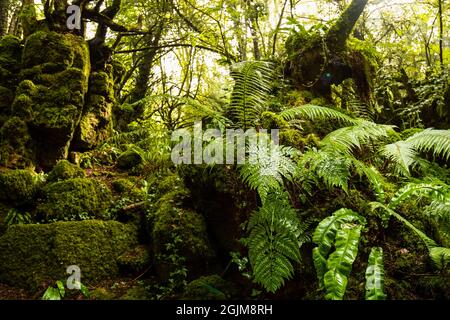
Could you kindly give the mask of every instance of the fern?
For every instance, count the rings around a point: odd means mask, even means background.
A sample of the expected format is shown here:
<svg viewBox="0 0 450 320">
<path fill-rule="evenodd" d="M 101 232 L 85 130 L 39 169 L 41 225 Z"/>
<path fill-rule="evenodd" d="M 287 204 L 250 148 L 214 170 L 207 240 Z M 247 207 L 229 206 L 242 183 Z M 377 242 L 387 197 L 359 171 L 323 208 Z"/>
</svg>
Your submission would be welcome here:
<svg viewBox="0 0 450 320">
<path fill-rule="evenodd" d="M 285 280 L 292 278 L 294 271 L 292 262 L 300 262 L 300 254 L 299 249 L 304 239 L 302 236 L 304 231 L 301 226 L 295 210 L 290 206 L 287 194 L 278 192 L 269 195 L 268 199 L 260 209 L 253 213 L 249 221 L 247 229 L 249 233 L 249 237 L 243 241 L 249 247 L 249 259 L 252 267 L 255 282 L 262 285 L 269 292 L 275 292 L 284 284 Z"/>
<path fill-rule="evenodd" d="M 423 152 L 433 152 L 434 156 L 438 157 L 440 156 L 448 161 L 450 158 L 450 130 L 441 130 L 427 129 L 412 136 L 406 140 L 410 145 L 418 151 Z"/>
<path fill-rule="evenodd" d="M 329 108 L 320 106 L 312 105 L 305 105 L 298 107 L 292 108 L 282 111 L 279 115 L 285 120 L 289 121 L 295 119 L 299 117 L 304 118 L 311 120 L 328 120 L 332 119 L 340 121 L 341 123 L 348 124 L 357 125 L 362 120 L 358 119 L 355 119 L 339 111 Z"/>
<path fill-rule="evenodd" d="M 339 187 L 346 191 L 348 188 L 348 181 L 350 177 L 350 173 L 351 161 L 347 158 L 342 156 L 334 150 L 317 150 L 313 149 L 305 153 L 298 163 L 300 170 L 307 169 L 307 171 L 313 172 L 318 178 L 322 179 L 327 188 L 331 189 L 335 187 Z"/>
<path fill-rule="evenodd" d="M 269 98 L 275 76 L 273 63 L 268 62 L 256 61 L 250 62 L 241 62 L 232 66 L 231 75 L 235 82 L 230 102 L 229 111 L 233 117 L 236 126 L 245 130 L 253 126 L 257 121 L 259 116 L 266 108 L 266 104 Z"/>
<path fill-rule="evenodd" d="M 337 239 L 338 230 L 342 230 L 344 225 L 349 226 L 349 225 L 360 226 L 366 224 L 366 220 L 355 212 L 349 209 L 340 209 L 332 214 L 332 216 L 328 217 L 320 222 L 313 235 L 313 242 L 319 246 L 313 249 L 313 258 L 315 267 L 319 282 L 319 287 L 324 287 L 325 283 L 324 278 L 326 273 L 330 270 L 330 266 L 327 261 L 329 254 Z M 342 280 L 341 274 L 332 273 L 328 275 L 328 280 L 335 279 L 334 281 Z M 330 281 L 328 285 L 332 285 Z"/>
<path fill-rule="evenodd" d="M 335 244 L 334 245 L 336 249 L 329 257 L 327 263 L 327 271 L 324 276 L 324 286 L 326 290 L 325 298 L 329 300 L 342 300 L 346 290 L 348 276 L 350 275 L 353 263 L 357 256 L 362 226 L 351 224 L 345 224 L 337 231 Z"/>
<path fill-rule="evenodd" d="M 283 179 L 291 180 L 296 169 L 296 164 L 291 158 L 297 153 L 295 149 L 288 147 L 277 145 L 271 141 L 267 144 L 257 144 L 249 146 L 248 155 L 248 161 L 240 167 L 240 174 L 244 182 L 248 184 L 252 189 L 257 190 L 262 202 L 265 202 L 267 196 L 271 190 L 278 190 L 282 189 L 283 183 Z"/>
<path fill-rule="evenodd" d="M 383 251 L 381 247 L 376 247 L 371 249 L 368 261 L 368 266 L 366 270 L 366 300 L 386 300 L 386 295 L 384 292 L 384 276 L 383 255 Z"/>
<path fill-rule="evenodd" d="M 394 133 L 393 126 L 385 125 L 381 125 L 368 121 L 362 121 L 357 124 L 349 127 L 345 127 L 334 131 L 325 137 L 322 141 L 322 145 L 331 148 L 333 148 L 343 153 L 351 154 L 352 150 L 356 148 L 361 149 L 361 146 L 371 141 L 381 138 L 387 137 L 389 133 Z"/>
<path fill-rule="evenodd" d="M 450 157 L 450 130 L 441 130 L 427 129 L 412 136 L 404 141 L 399 141 L 385 146 L 382 150 L 382 154 L 395 163 L 397 172 L 407 176 L 410 176 L 410 168 L 419 163 L 418 158 L 418 152 L 433 152 L 433 156 L 440 157 L 448 161 Z"/>
<path fill-rule="evenodd" d="M 434 240 L 430 238 L 406 219 L 387 206 L 383 204 L 376 202 L 370 203 L 373 211 L 380 209 L 385 211 L 392 216 L 393 216 L 409 228 L 423 241 L 427 248 L 431 259 L 439 269 L 445 268 L 450 261 L 450 248 L 439 247 Z"/>
</svg>

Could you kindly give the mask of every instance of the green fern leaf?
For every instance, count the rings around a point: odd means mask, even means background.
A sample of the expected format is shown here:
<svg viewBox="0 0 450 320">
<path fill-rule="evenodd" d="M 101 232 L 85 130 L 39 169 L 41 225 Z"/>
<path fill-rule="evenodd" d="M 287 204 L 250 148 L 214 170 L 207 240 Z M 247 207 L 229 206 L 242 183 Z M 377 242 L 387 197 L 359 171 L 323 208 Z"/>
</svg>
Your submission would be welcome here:
<svg viewBox="0 0 450 320">
<path fill-rule="evenodd" d="M 371 249 L 368 261 L 368 266 L 366 270 L 366 300 L 386 300 L 386 295 L 384 292 L 384 276 L 383 255 L 383 251 L 381 247 L 376 247 Z"/>
</svg>

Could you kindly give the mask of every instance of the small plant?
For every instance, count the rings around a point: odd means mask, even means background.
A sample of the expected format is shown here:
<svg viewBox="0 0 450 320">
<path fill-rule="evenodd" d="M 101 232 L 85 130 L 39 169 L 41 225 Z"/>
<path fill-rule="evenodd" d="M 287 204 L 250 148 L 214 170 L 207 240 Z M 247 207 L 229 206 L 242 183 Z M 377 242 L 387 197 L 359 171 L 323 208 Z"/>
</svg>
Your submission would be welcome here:
<svg viewBox="0 0 450 320">
<path fill-rule="evenodd" d="M 44 293 L 42 297 L 42 300 L 63 300 L 66 295 L 66 291 L 63 280 L 57 280 L 55 284 L 56 284 L 56 287 L 49 286 Z M 77 283 L 79 288 L 79 289 L 85 298 L 89 299 L 90 295 L 90 293 L 87 287 L 81 283 Z"/>
<path fill-rule="evenodd" d="M 13 225 L 22 224 L 30 224 L 32 221 L 30 213 L 27 212 L 23 213 L 15 209 L 11 209 L 8 213 L 5 220 L 7 228 Z"/>
</svg>

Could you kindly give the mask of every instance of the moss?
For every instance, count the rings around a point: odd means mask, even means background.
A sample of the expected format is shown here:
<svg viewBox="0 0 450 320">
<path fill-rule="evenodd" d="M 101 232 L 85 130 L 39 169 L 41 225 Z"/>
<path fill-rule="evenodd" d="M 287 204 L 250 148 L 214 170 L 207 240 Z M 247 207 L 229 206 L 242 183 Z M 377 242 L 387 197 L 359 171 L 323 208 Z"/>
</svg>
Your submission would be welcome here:
<svg viewBox="0 0 450 320">
<path fill-rule="evenodd" d="M 14 95 L 12 91 L 10 89 L 0 86 L 0 113 L 8 113 L 10 112 L 10 108 L 13 101 Z"/>
<path fill-rule="evenodd" d="M 12 107 L 12 112 L 26 121 L 29 127 L 33 129 L 31 135 L 35 145 L 36 159 L 42 168 L 49 169 L 55 165 L 57 160 L 68 157 L 68 150 L 76 128 L 79 122 L 83 108 L 85 104 L 84 97 L 88 90 L 88 84 L 90 69 L 89 48 L 84 38 L 69 34 L 61 34 L 53 32 L 38 31 L 27 38 L 23 52 L 23 69 L 20 74 L 21 82 L 17 89 L 16 98 Z"/>
<path fill-rule="evenodd" d="M 82 282 L 87 285 L 92 281 L 96 281 L 117 276 L 119 271 L 116 261 L 118 256 L 131 246 L 137 244 L 135 226 L 128 225 L 113 221 L 95 221 L 69 222 L 60 222 L 43 225 L 12 225 L 0 239 L 0 282 L 31 289 L 35 289 L 48 285 L 49 281 L 53 283 L 57 279 L 67 279 L 66 268 L 74 264 L 80 267 L 82 274 Z"/>
<path fill-rule="evenodd" d="M 22 52 L 22 47 L 18 38 L 10 35 L 0 38 L 0 86 L 4 86 L 12 89 L 16 83 L 17 79 L 16 75 L 19 71 L 21 67 L 21 62 L 20 60 Z"/>
<path fill-rule="evenodd" d="M 2 127 L 0 130 L 0 164 L 7 167 L 16 168 L 25 168 L 31 165 L 34 159 L 32 141 L 26 123 L 18 117 L 11 117 Z"/>
<path fill-rule="evenodd" d="M 150 294 L 149 294 L 145 288 L 141 286 L 136 286 L 138 287 L 134 287 L 127 290 L 126 294 L 121 297 L 120 296 L 120 300 L 150 300 L 151 298 Z"/>
<path fill-rule="evenodd" d="M 151 262 L 151 258 L 149 250 L 146 246 L 141 245 L 136 247 L 129 249 L 121 255 L 119 256 L 117 261 L 122 274 L 135 274 L 143 272 L 149 266 Z"/>
<path fill-rule="evenodd" d="M 38 31 L 27 38 L 25 45 L 23 56 L 23 62 L 24 68 L 29 68 L 49 62 L 51 62 L 60 67 L 62 72 L 65 68 L 73 67 L 83 70 L 87 75 L 89 72 L 89 51 L 87 43 L 80 37 L 68 33 L 64 34 L 55 32 Z"/>
<path fill-rule="evenodd" d="M 237 295 L 237 291 L 235 287 L 230 283 L 226 281 L 217 275 L 211 275 L 202 277 L 191 282 L 187 285 L 182 297 L 182 299 L 187 300 L 227 300 L 231 299 Z"/>
<path fill-rule="evenodd" d="M 107 218 L 106 209 L 111 205 L 111 194 L 109 189 L 102 183 L 92 179 L 82 178 L 76 178 L 50 184 L 43 188 L 44 197 L 38 205 L 37 210 L 38 217 L 47 221 L 56 220 L 80 220 L 88 218 Z"/>
<path fill-rule="evenodd" d="M 280 143 L 283 145 L 294 147 L 302 151 L 306 148 L 317 147 L 320 145 L 320 138 L 314 134 L 310 134 L 306 136 L 303 136 L 300 131 L 293 129 L 290 129 L 281 131 L 280 136 Z"/>
<path fill-rule="evenodd" d="M 95 300 L 114 300 L 116 297 L 117 296 L 113 293 L 104 288 L 97 288 L 90 292 L 90 299 Z"/>
<path fill-rule="evenodd" d="M 29 170 L 10 170 L 0 174 L 0 200 L 15 205 L 24 205 L 29 204 L 34 202 L 37 192 L 41 184 L 36 174 Z"/>
<path fill-rule="evenodd" d="M 285 129 L 289 128 L 289 123 L 282 118 L 276 114 L 272 112 L 263 112 L 261 118 L 261 123 L 263 128 L 268 130 L 271 129 Z"/>
<path fill-rule="evenodd" d="M 84 178 L 85 176 L 84 170 L 66 160 L 62 160 L 57 163 L 57 164 L 49 174 L 47 180 L 49 182 L 56 182 L 62 180 L 66 180 L 76 178 Z"/>
<path fill-rule="evenodd" d="M 140 188 L 139 189 L 140 184 L 139 182 L 133 181 L 131 179 L 119 178 L 121 179 L 114 180 L 112 183 L 112 187 L 115 191 L 128 198 L 129 198 L 134 201 L 141 201 L 145 199 L 147 195 L 147 193 Z"/>
<path fill-rule="evenodd" d="M 123 153 L 118 157 L 117 162 L 117 167 L 121 169 L 128 170 L 133 168 L 137 166 L 142 163 L 143 159 L 139 153 L 133 150 L 128 150 Z"/>
<path fill-rule="evenodd" d="M 155 266 L 160 279 L 167 280 L 171 272 L 175 271 L 179 266 L 180 261 L 173 261 L 170 257 L 174 255 L 179 258 L 184 257 L 185 261 L 183 264 L 187 267 L 190 275 L 198 275 L 203 273 L 207 268 L 208 262 L 214 257 L 214 253 L 210 245 L 203 216 L 193 211 L 175 207 L 172 194 L 169 194 L 160 199 L 160 208 L 155 214 L 155 219 L 152 234 L 153 244 L 153 248 L 155 255 Z"/>
</svg>

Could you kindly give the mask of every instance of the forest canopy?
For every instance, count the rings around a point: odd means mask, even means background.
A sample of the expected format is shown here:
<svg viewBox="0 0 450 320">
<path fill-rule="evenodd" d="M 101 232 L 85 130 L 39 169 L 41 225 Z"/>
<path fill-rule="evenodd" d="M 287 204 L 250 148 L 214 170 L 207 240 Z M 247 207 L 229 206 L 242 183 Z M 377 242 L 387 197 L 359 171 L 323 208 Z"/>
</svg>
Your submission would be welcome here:
<svg viewBox="0 0 450 320">
<path fill-rule="evenodd" d="M 450 289 L 450 0 L 153 0 L 0 0 L 0 299 L 145 299 L 230 299 L 381 300 L 449 299 Z"/>
</svg>

